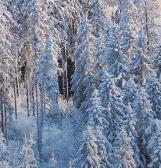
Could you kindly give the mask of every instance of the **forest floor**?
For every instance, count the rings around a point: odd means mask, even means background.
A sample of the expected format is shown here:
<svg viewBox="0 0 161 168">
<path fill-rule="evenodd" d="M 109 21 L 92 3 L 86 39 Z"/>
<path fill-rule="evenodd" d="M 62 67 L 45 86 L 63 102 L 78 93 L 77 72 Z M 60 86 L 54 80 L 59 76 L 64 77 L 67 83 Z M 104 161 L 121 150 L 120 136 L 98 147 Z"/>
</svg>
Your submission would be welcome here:
<svg viewBox="0 0 161 168">
<path fill-rule="evenodd" d="M 67 104 L 67 100 L 59 99 L 59 101 L 60 115 L 59 115 L 53 119 L 50 119 L 46 118 L 44 122 L 44 126 L 42 131 L 43 137 L 43 159 L 44 161 L 43 168 L 68 168 L 71 161 L 74 157 L 73 157 L 76 153 L 76 151 L 78 144 L 77 136 L 75 135 L 75 131 L 79 126 L 78 119 L 80 123 L 80 120 L 78 114 L 74 108 L 73 109 L 73 104 L 71 99 Z M 10 145 L 10 147 L 13 150 L 19 147 L 16 145 L 22 145 L 23 139 L 25 136 L 29 137 L 31 133 L 35 140 L 36 138 L 37 140 L 37 117 L 33 116 L 28 117 L 27 114 L 26 101 L 21 97 L 18 101 L 18 119 L 15 121 L 13 121 L 12 127 L 14 139 Z M 37 147 L 35 147 L 36 154 L 37 156 Z M 18 142 L 18 141 L 21 143 L 15 143 L 15 141 Z M 11 156 L 14 158 L 15 156 L 16 155 Z"/>
</svg>

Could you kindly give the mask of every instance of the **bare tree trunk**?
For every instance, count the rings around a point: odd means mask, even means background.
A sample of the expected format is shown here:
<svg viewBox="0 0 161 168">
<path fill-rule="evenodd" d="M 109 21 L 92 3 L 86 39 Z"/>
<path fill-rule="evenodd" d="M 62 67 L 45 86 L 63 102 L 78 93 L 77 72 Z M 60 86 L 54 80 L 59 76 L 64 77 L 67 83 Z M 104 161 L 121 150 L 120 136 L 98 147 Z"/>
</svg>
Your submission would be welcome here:
<svg viewBox="0 0 161 168">
<path fill-rule="evenodd" d="M 42 164 L 42 137 L 43 139 L 42 132 L 43 124 L 43 120 L 44 116 L 43 118 L 44 112 L 44 92 L 43 94 L 44 90 L 44 84 L 40 84 L 39 86 L 40 94 L 40 115 L 38 112 L 37 123 L 38 139 L 37 137 L 38 144 L 39 158 L 40 164 L 40 168 Z"/>
<path fill-rule="evenodd" d="M 38 116 L 39 108 L 39 104 L 38 91 L 38 86 L 36 82 L 36 108 L 37 118 Z"/>
<path fill-rule="evenodd" d="M 17 68 L 15 68 L 15 76 L 16 88 L 17 96 L 19 96 L 19 88 L 18 75 Z"/>
<path fill-rule="evenodd" d="M 69 87 L 68 84 L 69 86 L 68 81 L 68 73 L 67 66 L 67 62 L 66 61 L 65 65 L 66 63 L 65 68 L 66 69 L 65 72 L 66 86 L 66 97 L 67 103 L 69 100 L 69 92 L 68 91 Z"/>
<path fill-rule="evenodd" d="M 32 106 L 33 116 L 35 116 L 35 96 L 34 91 L 35 89 L 33 85 L 32 88 L 32 92 L 31 90 L 32 94 L 31 92 L 32 100 Z"/>
<path fill-rule="evenodd" d="M 42 91 L 43 95 L 42 93 L 43 105 L 43 109 L 44 113 L 43 114 L 45 113 L 46 109 L 46 102 L 45 95 L 46 97 L 45 90 L 45 84 L 43 82 L 42 87 Z"/>
<path fill-rule="evenodd" d="M 5 104 L 4 106 L 4 111 L 5 123 L 4 121 L 5 129 L 5 133 L 6 141 L 8 144 L 8 136 L 7 123 L 7 110 Z"/>
<path fill-rule="evenodd" d="M 68 71 L 67 67 L 68 61 L 68 57 L 66 49 L 66 42 L 65 44 L 65 48 L 64 46 L 65 50 L 65 81 L 66 87 L 65 85 L 66 90 L 65 91 L 65 95 L 67 102 L 69 101 L 69 97 L 68 88 L 69 87 L 68 84 Z"/>
<path fill-rule="evenodd" d="M 27 108 L 27 112 L 28 118 L 30 115 L 30 111 L 29 98 L 29 92 L 28 79 L 26 79 L 26 98 Z"/>
<path fill-rule="evenodd" d="M 17 96 L 16 87 L 15 80 L 13 84 L 14 86 L 14 100 L 15 114 L 15 118 L 17 119 L 18 118 L 17 109 Z"/>
<path fill-rule="evenodd" d="M 2 103 L 1 114 L 1 128 L 3 135 L 4 133 L 4 106 L 3 108 L 4 105 Z"/>
<path fill-rule="evenodd" d="M 65 95 L 66 95 L 66 91 L 65 91 L 66 89 L 65 89 L 65 75 L 63 70 L 63 77 L 62 77 L 63 82 L 62 82 L 63 83 L 63 87 L 62 87 L 63 88 L 63 97 L 64 97 L 64 101 L 66 99 Z M 64 69 L 63 69 L 64 70 Z"/>
<path fill-rule="evenodd" d="M 145 13 L 145 17 L 146 25 L 145 25 L 147 40 L 146 44 L 147 46 L 147 53 L 145 54 L 148 54 L 150 49 L 149 45 L 150 47 L 150 40 L 149 31 L 148 18 L 147 5 L 147 1 L 146 0 L 144 1 L 145 5 L 144 7 Z"/>
</svg>

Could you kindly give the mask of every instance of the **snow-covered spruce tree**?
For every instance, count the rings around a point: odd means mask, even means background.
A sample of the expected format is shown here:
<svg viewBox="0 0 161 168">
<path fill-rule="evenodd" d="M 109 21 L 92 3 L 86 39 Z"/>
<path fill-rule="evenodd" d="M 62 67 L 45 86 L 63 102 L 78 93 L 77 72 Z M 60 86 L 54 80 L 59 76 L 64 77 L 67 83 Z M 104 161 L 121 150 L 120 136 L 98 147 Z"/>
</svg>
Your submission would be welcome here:
<svg viewBox="0 0 161 168">
<path fill-rule="evenodd" d="M 131 67 L 130 72 L 132 75 L 132 80 L 137 84 L 135 85 L 142 86 L 144 83 L 145 85 L 145 77 L 144 72 L 145 66 L 144 62 L 145 56 L 143 52 L 143 40 L 142 42 L 143 38 L 142 35 L 139 33 L 138 37 L 136 41 L 137 45 L 136 43 L 137 48 L 136 52 L 135 52 L 133 57 L 131 59 Z"/>
<path fill-rule="evenodd" d="M 157 0 L 151 1 L 143 0 L 145 1 L 141 1 L 138 6 L 139 16 L 139 20 L 141 27 L 141 32 L 139 36 L 140 40 L 141 38 L 142 46 L 141 50 L 142 54 L 142 72 L 143 80 L 144 78 L 143 84 L 147 83 L 151 75 L 154 76 L 156 76 L 156 72 L 155 72 L 153 63 L 155 58 L 155 56 L 154 58 L 155 52 L 156 44 L 160 43 L 160 36 L 158 33 L 159 28 L 160 30 L 160 26 L 158 23 L 158 18 L 159 20 L 161 16 L 159 10 L 159 5 Z"/>
<path fill-rule="evenodd" d="M 150 153 L 148 153 L 147 149 L 147 145 L 151 136 L 147 130 L 151 129 L 153 124 L 155 121 L 155 115 L 156 117 L 154 110 L 153 112 L 151 103 L 149 99 L 149 95 L 147 93 L 145 88 L 142 88 L 140 92 L 141 104 L 141 110 L 140 117 L 142 118 L 141 121 L 142 123 L 141 128 L 139 133 L 140 149 L 142 153 L 143 157 L 142 162 L 143 160 L 144 166 L 146 166 L 147 168 Z"/>
<path fill-rule="evenodd" d="M 7 145 L 6 145 L 4 136 L 2 132 L 0 130 L 0 167 L 9 168 L 10 168 L 9 161 L 9 153 Z"/>
<path fill-rule="evenodd" d="M 146 87 L 147 93 L 149 94 L 149 98 L 151 103 L 153 112 L 154 112 L 156 117 L 159 119 L 161 119 L 161 113 L 160 115 L 161 107 L 161 89 L 160 84 L 157 80 L 157 78 L 155 78 L 154 76 L 150 78 Z"/>
<path fill-rule="evenodd" d="M 101 167 L 102 163 L 103 163 L 102 160 L 101 156 L 99 154 L 99 150 L 98 143 L 100 143 L 96 137 L 95 133 L 92 132 L 96 132 L 91 126 L 87 126 L 84 131 L 83 134 L 83 142 L 78 152 L 78 156 L 73 162 L 73 167 L 75 168 L 79 166 L 81 168 L 87 168 L 85 167 L 92 168 L 97 168 Z"/>
<path fill-rule="evenodd" d="M 105 79 L 103 81 L 103 78 L 99 86 L 100 96 L 103 107 L 106 108 L 108 107 L 109 94 L 110 88 L 110 83 L 108 79 L 109 78 Z"/>
<path fill-rule="evenodd" d="M 125 44 L 124 52 L 126 52 L 125 50 L 129 51 L 130 50 L 132 46 L 130 45 L 134 34 L 137 33 L 138 26 L 137 23 L 137 9 L 135 5 L 132 0 L 122 0 L 124 1 L 119 1 L 118 4 L 119 17 L 120 17 L 118 24 L 118 25 L 120 28 L 120 34 L 119 34 L 121 38 L 122 44 Z"/>
<path fill-rule="evenodd" d="M 154 110 L 152 110 L 151 102 L 148 100 L 150 99 L 147 93 L 146 87 L 147 83 L 147 82 L 150 78 L 150 76 L 155 76 L 154 73 L 154 71 L 151 66 L 150 62 L 148 63 L 147 64 L 147 60 L 144 43 L 143 38 L 144 40 L 142 33 L 139 33 L 138 38 L 136 42 L 137 49 L 136 54 L 134 57 L 133 62 L 131 68 L 131 83 L 135 89 L 135 95 L 136 97 L 132 103 L 132 108 L 135 110 L 137 118 L 137 127 L 138 137 L 137 139 L 138 141 L 141 159 L 145 167 L 147 160 L 147 155 L 145 147 L 146 138 L 145 137 L 145 128 L 150 124 L 150 120 L 154 120 L 153 119 L 156 115 Z"/>
<path fill-rule="evenodd" d="M 97 0 L 93 0 L 89 6 L 89 12 L 87 16 L 88 20 L 92 27 L 88 30 L 92 31 L 88 34 L 87 38 L 88 40 L 88 45 L 87 49 L 89 50 L 88 55 L 87 59 L 86 57 L 85 69 L 87 70 L 85 73 L 84 79 L 83 79 L 82 83 L 84 83 L 85 88 L 83 93 L 85 98 L 84 101 L 90 99 L 92 93 L 94 89 L 98 87 L 101 81 L 101 77 L 100 76 L 103 71 L 102 68 L 105 64 L 105 61 L 104 63 L 100 62 L 105 60 L 103 57 L 105 56 L 104 51 L 106 47 L 105 44 L 104 40 L 107 36 L 106 33 L 108 32 L 107 19 L 104 13 L 103 8 L 105 2 Z M 83 106 L 83 102 L 82 101 L 81 110 L 83 111 L 85 110 Z M 100 61 L 96 61 L 100 58 L 101 57 L 101 61 Z"/>
<path fill-rule="evenodd" d="M 104 29 L 100 34 L 100 36 L 98 39 L 97 43 L 99 42 L 101 44 L 97 44 L 97 49 L 98 47 L 97 56 L 97 67 L 96 78 L 99 79 L 99 87 L 101 99 L 103 106 L 103 107 L 107 108 L 109 103 L 109 94 L 111 87 L 111 82 L 110 82 L 112 78 L 120 78 L 118 77 L 121 73 L 122 75 L 123 60 L 121 56 L 120 51 L 118 45 L 117 32 L 118 34 L 118 26 L 116 25 L 109 27 L 109 31 L 108 29 Z"/>
<path fill-rule="evenodd" d="M 133 149 L 133 158 L 135 161 L 135 163 L 136 167 L 140 167 L 140 168 L 142 167 L 143 168 L 144 166 L 142 159 L 143 157 L 144 159 L 144 157 L 140 149 L 139 139 L 137 127 L 137 119 L 135 111 L 130 104 L 129 102 L 128 109 L 128 114 L 127 129 L 128 136 L 131 138 L 131 146 Z"/>
<path fill-rule="evenodd" d="M 102 107 L 101 102 L 99 95 L 99 93 L 97 89 L 95 89 L 92 94 L 90 100 L 85 102 L 84 103 L 86 107 L 86 111 L 84 113 L 85 126 L 85 130 L 83 133 L 83 141 L 81 146 L 78 152 L 77 157 L 74 161 L 74 165 L 76 168 L 79 164 L 79 167 L 83 168 L 88 167 L 93 168 L 97 167 L 101 167 L 103 168 L 107 166 L 107 153 L 106 149 L 107 141 L 106 137 L 104 135 L 104 131 L 106 127 L 107 123 L 105 116 L 105 109 Z"/>
<path fill-rule="evenodd" d="M 153 66 L 152 66 L 155 73 L 149 78 L 146 88 L 147 90 L 148 95 L 149 93 L 149 98 L 152 106 L 152 110 L 154 111 L 157 118 L 160 119 L 161 119 L 161 113 L 160 115 L 161 105 L 161 87 L 160 83 L 161 75 L 161 64 L 160 60 L 161 54 L 161 49 L 160 45 L 155 45 L 154 51 Z"/>
<path fill-rule="evenodd" d="M 92 125 L 93 123 L 94 125 L 92 126 L 98 126 L 102 128 L 102 132 L 104 128 L 107 123 L 106 122 L 105 114 L 104 114 L 105 112 L 103 107 L 102 106 L 101 102 L 100 95 L 99 91 L 95 88 L 91 95 L 90 99 L 85 101 L 84 103 L 86 108 L 85 108 L 86 110 L 84 114 L 85 122 L 86 123 L 90 124 L 90 120 Z"/>
<path fill-rule="evenodd" d="M 54 48 L 55 46 L 49 36 L 46 41 L 45 48 L 43 55 L 41 57 L 39 62 L 38 77 L 39 84 L 42 88 L 41 92 L 43 92 L 42 94 L 46 96 L 49 101 L 50 105 L 50 113 L 57 113 L 58 107 L 57 103 L 58 95 L 58 90 L 57 73 L 57 57 L 56 52 L 54 56 Z M 42 103 L 45 104 L 44 100 L 42 100 Z"/>
<path fill-rule="evenodd" d="M 134 54 L 136 50 L 135 41 L 137 33 L 138 35 L 139 28 L 138 13 L 137 7 L 135 5 L 132 0 L 122 0 L 124 1 L 119 1 L 118 5 L 118 9 L 120 17 L 120 22 L 119 20 L 118 27 L 119 31 L 117 37 L 118 35 L 118 40 L 119 46 L 121 53 L 123 56 L 125 60 L 124 59 L 124 63 L 128 69 L 130 61 Z"/>
<path fill-rule="evenodd" d="M 76 47 L 75 54 L 76 64 L 76 68 L 75 72 L 73 76 L 72 82 L 73 84 L 72 89 L 74 93 L 73 97 L 74 103 L 76 106 L 76 107 L 80 108 L 81 104 L 84 100 L 87 94 L 83 92 L 89 92 L 85 89 L 90 85 L 92 84 L 91 79 L 92 81 L 92 77 L 95 72 L 95 68 L 94 70 L 95 64 L 95 53 L 96 49 L 95 44 L 95 38 L 93 34 L 92 33 L 92 26 L 89 21 L 87 17 L 87 15 L 85 15 L 80 25 L 77 36 L 78 36 L 78 41 Z M 86 69 L 86 71 L 83 70 Z M 89 95 L 91 93 L 90 91 Z"/>
<path fill-rule="evenodd" d="M 35 156 L 33 148 L 32 148 L 35 143 L 35 142 L 31 136 L 29 138 L 25 137 L 24 143 L 22 147 L 23 163 L 22 167 L 27 168 L 38 168 L 38 166 Z"/>
<path fill-rule="evenodd" d="M 38 64 L 37 78 L 39 89 L 39 99 L 40 97 L 39 105 L 39 109 L 37 121 L 38 137 L 38 149 L 39 153 L 40 165 L 42 162 L 42 131 L 44 118 L 45 114 L 47 111 L 46 107 L 46 103 L 49 102 L 49 114 L 53 116 L 58 112 L 58 106 L 57 102 L 58 94 L 57 72 L 57 56 L 55 52 L 53 42 L 51 38 L 49 37 L 47 37 L 46 42 L 46 44 L 44 52 L 41 57 Z"/>
<path fill-rule="evenodd" d="M 91 19 L 91 23 L 92 23 L 94 30 L 95 28 L 94 33 L 95 37 L 99 38 L 100 36 L 100 32 L 102 32 L 105 28 L 109 27 L 110 23 L 111 20 L 106 16 L 106 12 L 105 12 L 107 5 L 105 1 L 103 0 L 92 0 L 90 5 L 89 6 L 88 13 L 90 13 L 89 17 L 87 18 Z"/>
<path fill-rule="evenodd" d="M 159 7 L 159 1 L 155 0 L 151 1 L 146 0 L 142 1 L 140 2 L 142 3 L 139 3 L 138 7 L 140 15 L 140 21 L 142 24 L 142 30 L 145 37 L 144 41 L 145 49 L 146 54 L 148 54 L 150 60 L 152 57 L 154 44 L 157 44 L 159 41 L 159 36 L 158 31 L 161 25 L 159 24 L 158 23 L 159 18 L 160 20 L 161 15 Z"/>
<path fill-rule="evenodd" d="M 146 145 L 146 149 L 148 154 L 147 163 L 148 161 L 147 166 L 149 168 L 160 168 L 161 164 L 161 121 L 157 119 L 153 119 L 151 124 L 150 124 L 146 130 L 146 134 L 148 135 L 148 141 Z"/>
<path fill-rule="evenodd" d="M 158 81 L 159 82 L 161 82 L 161 45 L 159 44 L 160 45 L 156 45 L 155 47 L 155 51 L 154 54 L 155 52 L 154 66 L 156 74 Z"/>
<path fill-rule="evenodd" d="M 136 168 L 135 160 L 133 159 L 134 155 L 134 153 L 133 149 L 131 145 L 131 139 L 128 135 L 126 131 L 123 129 L 119 132 L 117 132 L 117 136 L 114 141 L 112 152 L 109 156 L 110 164 L 108 166 L 111 168 L 119 167 L 120 168 Z"/>
<path fill-rule="evenodd" d="M 136 131 L 136 125 L 135 127 L 136 122 L 135 111 L 131 109 L 131 107 L 128 103 L 128 101 L 123 97 L 125 96 L 122 89 L 118 87 L 117 86 L 115 83 L 115 79 L 111 79 L 110 82 L 110 89 L 108 95 L 108 104 L 106 108 L 106 117 L 109 124 L 108 128 L 106 128 L 106 136 L 109 143 L 108 142 L 109 145 L 107 147 L 108 155 L 110 155 L 114 152 L 112 150 L 114 145 L 115 147 L 118 145 L 116 145 L 118 133 L 122 131 L 123 130 L 125 131 L 127 135 L 130 139 L 129 145 L 132 150 L 134 151 L 132 155 L 131 156 L 131 161 L 132 163 L 134 159 L 135 165 L 135 167 L 141 166 L 142 164 L 139 157 L 140 157 L 139 154 L 138 147 L 136 139 L 137 138 L 135 134 L 137 134 Z M 111 163 L 111 162 L 108 158 L 109 164 Z M 121 149 L 121 146 L 119 146 L 117 147 Z"/>
<path fill-rule="evenodd" d="M 121 131 L 122 128 L 125 128 L 125 130 L 132 138 L 133 144 L 129 143 L 129 145 L 133 145 L 133 148 L 135 145 L 135 151 L 139 152 L 138 147 L 136 143 L 136 138 L 133 134 L 132 131 L 136 133 L 135 122 L 136 122 L 135 113 L 134 111 L 129 109 L 128 102 L 124 99 L 124 95 L 125 96 L 123 92 L 124 86 L 127 82 L 129 78 L 128 73 L 128 71 L 126 63 L 128 56 L 126 52 L 125 51 L 127 47 L 126 44 L 121 41 L 123 39 L 118 39 L 120 36 L 120 31 L 119 26 L 115 25 L 111 27 L 110 27 L 108 35 L 105 40 L 104 43 L 106 43 L 106 47 L 105 51 L 101 52 L 104 53 L 98 57 L 98 64 L 103 68 L 102 72 L 99 73 L 101 77 L 102 82 L 101 82 L 99 87 L 100 89 L 103 104 L 106 109 L 106 113 L 109 124 L 109 129 L 106 129 L 106 133 L 108 141 L 109 141 L 112 145 L 114 140 L 117 136 L 117 132 Z M 138 158 L 133 155 L 132 159 L 138 161 L 135 164 L 136 167 L 141 165 L 139 156 Z M 109 153 L 111 152 L 111 147 L 107 147 L 108 154 Z M 121 47 L 118 45 L 121 43 Z M 129 45 L 131 45 L 130 42 L 129 40 Z"/>
<path fill-rule="evenodd" d="M 161 148 L 160 147 L 160 135 L 161 125 L 160 120 L 158 120 L 155 116 L 155 111 L 153 111 L 152 107 L 153 107 L 149 99 L 149 95 L 144 91 L 144 103 L 145 117 L 144 128 L 145 128 L 143 134 L 144 135 L 143 138 L 144 152 L 145 152 L 144 154 L 146 158 L 145 166 L 150 167 L 159 167 L 160 165 L 161 160 L 160 159 Z"/>
<path fill-rule="evenodd" d="M 107 66 L 106 72 L 107 71 L 110 77 L 117 77 L 119 80 L 119 76 L 121 78 L 124 78 L 126 68 L 125 67 L 124 63 L 125 59 L 123 54 L 121 54 L 121 51 L 119 47 L 118 34 L 119 30 L 117 26 L 118 25 L 112 26 L 109 31 L 109 36 L 107 38 L 107 44 L 108 46 L 104 55 Z"/>
<path fill-rule="evenodd" d="M 138 138 L 138 142 L 140 150 L 140 153 L 142 157 L 142 161 L 145 167 L 146 163 L 147 157 L 146 151 L 144 145 L 145 133 L 145 129 L 150 123 L 149 119 L 150 120 L 152 120 L 156 115 L 154 110 L 152 110 L 151 104 L 150 104 L 148 95 L 147 94 L 146 85 L 148 84 L 147 82 L 150 78 L 150 76 L 155 76 L 154 74 L 154 70 L 152 69 L 152 65 L 150 61 L 146 61 L 150 58 L 147 57 L 147 53 L 145 51 L 146 49 L 144 43 L 144 38 L 142 33 L 139 33 L 136 43 L 137 49 L 132 62 L 131 67 L 131 83 L 136 89 L 135 95 L 136 97 L 135 101 L 133 101 L 132 105 L 133 109 L 135 109 L 137 117 L 137 126 Z M 149 56 L 150 52 L 148 55 Z"/>
<path fill-rule="evenodd" d="M 138 168 L 139 167 L 144 167 L 143 160 L 142 158 L 144 158 L 142 151 L 141 152 L 140 148 L 142 145 L 142 141 L 141 137 L 139 137 L 142 131 L 143 122 L 143 117 L 141 117 L 143 113 L 141 113 L 142 109 L 142 102 L 139 90 L 137 87 L 137 86 L 133 80 L 131 80 L 124 86 L 123 93 L 124 95 L 123 100 L 125 103 L 125 105 L 129 105 L 129 127 L 128 129 L 130 132 L 131 141 L 134 152 L 134 158 L 136 162 Z"/>
<path fill-rule="evenodd" d="M 133 60 L 132 68 L 131 71 L 133 75 L 133 79 L 134 83 L 133 84 L 138 90 L 136 95 L 138 95 L 132 106 L 138 111 L 137 118 L 139 122 L 137 124 L 139 136 L 138 140 L 140 144 L 140 150 L 143 155 L 142 160 L 144 164 L 144 166 L 146 166 L 149 159 L 148 158 L 149 153 L 147 153 L 145 145 L 147 143 L 148 139 L 150 136 L 145 132 L 145 128 L 148 127 L 150 128 L 152 123 L 154 122 L 154 118 L 157 117 L 159 118 L 159 114 L 158 110 L 160 109 L 160 106 L 158 106 L 159 102 L 159 86 L 157 82 L 155 69 L 153 67 L 154 58 L 152 57 L 151 56 L 154 43 L 149 44 L 150 41 L 147 41 L 147 45 L 144 45 L 145 41 L 146 43 L 147 38 L 143 37 L 143 33 L 139 33 L 139 35 L 137 41 L 137 51 L 134 59 Z M 138 112 L 140 112 L 140 116 L 139 114 Z M 147 36 L 148 38 L 148 33 Z"/>
<path fill-rule="evenodd" d="M 13 168 L 18 167 L 22 165 L 23 158 L 22 149 L 20 145 L 20 141 L 17 141 L 15 147 L 14 145 L 12 153 L 9 154 L 11 154 L 10 161 L 10 166 L 11 164 Z"/>
</svg>

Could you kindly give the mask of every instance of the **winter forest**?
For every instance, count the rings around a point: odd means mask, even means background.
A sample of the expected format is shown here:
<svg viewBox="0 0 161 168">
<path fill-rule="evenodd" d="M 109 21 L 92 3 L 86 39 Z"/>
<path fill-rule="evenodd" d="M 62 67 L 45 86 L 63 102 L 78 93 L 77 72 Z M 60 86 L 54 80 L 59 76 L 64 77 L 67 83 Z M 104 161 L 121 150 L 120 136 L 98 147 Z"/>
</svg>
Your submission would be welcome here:
<svg viewBox="0 0 161 168">
<path fill-rule="evenodd" d="M 161 168 L 161 0 L 0 0 L 0 168 Z"/>
</svg>

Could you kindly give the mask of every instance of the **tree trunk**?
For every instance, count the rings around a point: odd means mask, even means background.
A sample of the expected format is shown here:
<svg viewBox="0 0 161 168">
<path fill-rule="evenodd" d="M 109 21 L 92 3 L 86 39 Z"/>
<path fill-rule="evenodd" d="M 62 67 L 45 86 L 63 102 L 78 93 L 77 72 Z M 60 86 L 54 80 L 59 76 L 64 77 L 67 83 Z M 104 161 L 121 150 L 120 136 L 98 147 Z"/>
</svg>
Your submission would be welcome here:
<svg viewBox="0 0 161 168">
<path fill-rule="evenodd" d="M 28 81 L 26 79 L 26 98 L 27 108 L 27 112 L 28 118 L 30 115 L 30 111 L 29 98 L 29 90 Z"/>
<path fill-rule="evenodd" d="M 38 118 L 39 107 L 39 103 L 38 90 L 38 86 L 36 82 L 36 110 L 37 116 Z"/>
<path fill-rule="evenodd" d="M 18 75 L 17 68 L 15 68 L 15 76 L 16 88 L 17 96 L 19 96 L 19 88 Z"/>
<path fill-rule="evenodd" d="M 150 46 L 150 42 L 149 31 L 148 18 L 147 5 L 147 4 L 146 0 L 144 1 L 145 5 L 144 7 L 145 11 L 145 17 L 146 25 L 145 26 L 147 39 L 146 43 L 147 47 L 147 53 L 145 54 L 148 54 L 150 49 L 149 46 Z"/>
<path fill-rule="evenodd" d="M 32 94 L 31 92 L 32 100 L 32 106 L 33 116 L 35 116 L 35 97 L 34 93 L 35 89 L 33 85 L 32 88 Z"/>
<path fill-rule="evenodd" d="M 14 84 L 13 88 L 14 86 L 14 100 L 15 114 L 15 118 L 17 119 L 18 118 L 17 109 L 17 97 L 16 86 L 16 82 L 14 80 L 13 86 Z"/>
<path fill-rule="evenodd" d="M 37 123 L 38 139 L 37 138 L 38 144 L 39 158 L 40 164 L 40 168 L 42 164 L 42 137 L 43 139 L 42 132 L 43 125 L 44 107 L 44 84 L 39 84 L 40 96 L 40 115 L 38 112 Z"/>
<path fill-rule="evenodd" d="M 65 48 L 64 46 L 65 50 L 64 48 L 65 52 L 65 85 L 66 83 L 65 88 L 65 95 L 67 102 L 69 101 L 69 97 L 68 88 L 68 72 L 67 65 L 68 61 L 67 63 L 68 59 L 68 57 L 66 49 L 66 42 L 65 44 Z"/>
<path fill-rule="evenodd" d="M 1 114 L 1 130 L 4 135 L 4 105 L 2 103 Z"/>
<path fill-rule="evenodd" d="M 4 115 L 5 119 L 4 123 L 5 127 L 5 135 L 6 141 L 8 144 L 8 136 L 7 123 L 7 110 L 5 104 L 4 106 Z"/>
</svg>

